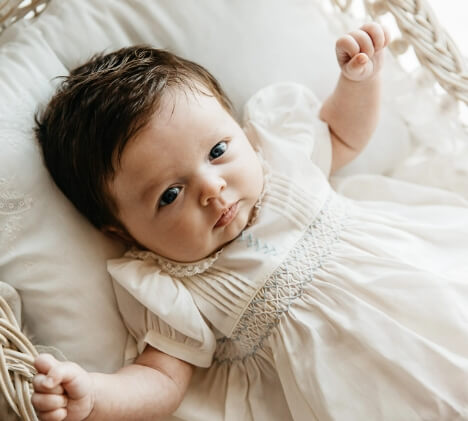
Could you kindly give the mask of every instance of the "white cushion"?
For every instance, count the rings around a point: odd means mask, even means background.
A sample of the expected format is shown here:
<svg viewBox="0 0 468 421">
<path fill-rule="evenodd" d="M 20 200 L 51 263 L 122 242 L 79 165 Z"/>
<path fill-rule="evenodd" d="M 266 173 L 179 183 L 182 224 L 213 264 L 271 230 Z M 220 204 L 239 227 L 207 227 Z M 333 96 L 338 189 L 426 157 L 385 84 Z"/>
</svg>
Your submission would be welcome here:
<svg viewBox="0 0 468 421">
<path fill-rule="evenodd" d="M 0 40 L 0 279 L 13 285 L 20 292 L 24 306 L 24 321 L 27 330 L 33 334 L 35 342 L 58 347 L 69 359 L 75 360 L 92 370 L 112 371 L 123 363 L 128 336 L 117 309 L 111 283 L 106 270 L 106 259 L 119 255 L 122 250 L 84 220 L 56 188 L 43 165 L 41 153 L 32 134 L 33 116 L 37 106 L 47 101 L 58 82 L 55 77 L 82 63 L 97 52 L 138 43 L 147 43 L 170 50 L 205 66 L 219 79 L 238 110 L 254 92 L 272 82 L 292 80 L 310 86 L 322 100 L 333 90 L 338 74 L 333 45 L 337 36 L 318 6 L 319 0 L 217 0 L 71 0 L 63 1 L 53 0 L 41 17 L 33 22 L 19 22 L 5 32 Z M 386 172 L 400 158 L 408 141 L 408 133 L 397 111 L 385 106 L 379 128 L 370 146 L 349 171 Z"/>
</svg>

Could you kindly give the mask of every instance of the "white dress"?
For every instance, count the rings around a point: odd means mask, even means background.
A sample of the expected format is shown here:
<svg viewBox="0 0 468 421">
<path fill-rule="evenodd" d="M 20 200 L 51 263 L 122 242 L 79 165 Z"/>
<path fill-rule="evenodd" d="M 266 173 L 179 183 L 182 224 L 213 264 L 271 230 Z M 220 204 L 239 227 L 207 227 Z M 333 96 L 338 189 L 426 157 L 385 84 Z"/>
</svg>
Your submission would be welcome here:
<svg viewBox="0 0 468 421">
<path fill-rule="evenodd" d="M 296 84 L 279 84 L 261 90 L 246 105 L 245 130 L 267 163 L 267 179 L 256 219 L 241 235 L 217 254 L 191 265 L 171 262 L 150 252 L 132 251 L 107 265 L 115 281 L 116 295 L 123 318 L 140 352 L 146 343 L 197 366 L 189 391 L 172 419 L 195 421 L 297 421 L 326 420 L 355 421 L 468 420 L 468 202 L 456 194 L 376 176 L 350 178 L 342 187 L 347 193 L 361 197 L 356 201 L 335 192 L 327 180 L 331 159 L 331 148 L 327 126 L 317 118 L 320 105 L 310 91 Z"/>
</svg>

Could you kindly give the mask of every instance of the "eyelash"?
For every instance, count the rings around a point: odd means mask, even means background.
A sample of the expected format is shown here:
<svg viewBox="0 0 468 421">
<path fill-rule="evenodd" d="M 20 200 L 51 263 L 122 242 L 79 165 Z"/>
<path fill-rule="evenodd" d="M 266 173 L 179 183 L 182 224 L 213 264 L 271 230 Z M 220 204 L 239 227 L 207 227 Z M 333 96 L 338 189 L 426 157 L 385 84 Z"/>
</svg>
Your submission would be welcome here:
<svg viewBox="0 0 468 421">
<path fill-rule="evenodd" d="M 158 209 L 169 205 L 175 201 L 180 193 L 183 187 L 177 186 L 173 186 L 164 191 L 159 200 L 158 205 Z M 209 155 L 210 161 L 214 160 L 218 158 L 226 153 L 228 145 L 227 141 L 221 141 L 216 144 L 210 151 Z M 220 155 L 211 158 L 212 152 L 220 145 L 224 145 L 224 149 L 222 150 Z M 163 197 L 168 194 L 171 195 L 165 199 Z M 173 195 L 175 191 L 176 193 L 175 198 Z"/>
</svg>

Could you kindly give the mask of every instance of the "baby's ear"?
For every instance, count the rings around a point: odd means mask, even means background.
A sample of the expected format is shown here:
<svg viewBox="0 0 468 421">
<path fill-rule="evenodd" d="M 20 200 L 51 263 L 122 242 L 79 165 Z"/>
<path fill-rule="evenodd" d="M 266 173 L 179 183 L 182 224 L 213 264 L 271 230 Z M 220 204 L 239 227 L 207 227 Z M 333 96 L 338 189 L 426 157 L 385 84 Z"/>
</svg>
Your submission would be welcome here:
<svg viewBox="0 0 468 421">
<path fill-rule="evenodd" d="M 127 247 L 134 246 L 138 244 L 129 233 L 124 228 L 110 225 L 108 226 L 101 227 L 101 231 L 108 236 L 113 239 L 121 242 Z"/>
</svg>

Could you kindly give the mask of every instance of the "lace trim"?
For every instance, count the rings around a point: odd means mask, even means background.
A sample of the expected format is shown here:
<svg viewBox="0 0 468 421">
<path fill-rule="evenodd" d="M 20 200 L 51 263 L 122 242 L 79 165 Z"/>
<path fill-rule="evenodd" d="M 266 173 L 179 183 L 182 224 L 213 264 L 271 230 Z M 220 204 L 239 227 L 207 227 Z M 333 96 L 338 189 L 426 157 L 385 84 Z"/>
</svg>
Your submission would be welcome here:
<svg viewBox="0 0 468 421">
<path fill-rule="evenodd" d="M 8 180 L 0 177 L 0 214 L 10 215 L 14 214 L 18 214 L 30 209 L 32 203 L 32 199 L 24 196 L 17 192 L 12 189 L 11 186 L 13 184 L 12 180 Z"/>
<path fill-rule="evenodd" d="M 202 273 L 212 266 L 223 250 L 222 248 L 208 257 L 195 262 L 185 263 L 174 261 L 161 256 L 151 251 L 133 249 L 124 254 L 127 256 L 137 258 L 143 260 L 148 259 L 152 259 L 157 262 L 162 269 L 170 275 L 177 277 L 187 277 Z"/>
<path fill-rule="evenodd" d="M 303 237 L 289 254 L 287 258 L 271 276 L 255 296 L 244 313 L 230 338 L 225 337 L 218 340 L 217 349 L 215 353 L 214 360 L 220 363 L 230 363 L 234 361 L 242 361 L 254 355 L 264 347 L 264 342 L 270 335 L 279 322 L 282 315 L 287 312 L 295 300 L 301 297 L 305 285 L 314 280 L 315 274 L 331 254 L 345 224 L 347 211 L 346 201 L 338 198 L 333 194 L 328 200 L 314 221 L 308 228 Z"/>
<path fill-rule="evenodd" d="M 125 254 L 126 256 L 141 259 L 152 259 L 157 262 L 164 271 L 170 275 L 177 277 L 188 277 L 200 274 L 204 272 L 214 264 L 225 248 L 222 248 L 209 256 L 198 261 L 188 263 L 184 263 L 168 259 L 153 252 L 148 250 L 131 249 Z M 271 176 L 271 170 L 259 153 L 259 158 L 262 164 L 264 172 L 264 182 L 262 191 L 258 199 L 253 208 L 251 217 L 246 226 L 246 228 L 254 224 L 257 220 L 260 213 L 264 197 L 267 190 L 267 185 Z M 240 235 L 244 233 L 244 228 Z"/>
<path fill-rule="evenodd" d="M 33 203 L 33 199 L 20 193 L 14 189 L 15 179 L 13 178 L 0 178 L 0 239 L 6 239 L 10 244 L 7 250 L 12 251 L 13 243 L 23 228 L 22 223 L 24 217 L 23 213 L 31 209 Z"/>
</svg>

